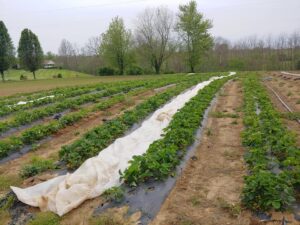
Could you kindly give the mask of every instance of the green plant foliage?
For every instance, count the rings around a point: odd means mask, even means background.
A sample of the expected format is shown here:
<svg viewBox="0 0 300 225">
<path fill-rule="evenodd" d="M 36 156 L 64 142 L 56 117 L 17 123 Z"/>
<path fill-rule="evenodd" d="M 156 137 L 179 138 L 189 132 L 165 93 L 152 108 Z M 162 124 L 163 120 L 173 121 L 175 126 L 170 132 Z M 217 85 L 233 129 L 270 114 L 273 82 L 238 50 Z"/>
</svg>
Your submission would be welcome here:
<svg viewBox="0 0 300 225">
<path fill-rule="evenodd" d="M 211 36 L 207 31 L 212 28 L 212 22 L 204 18 L 203 14 L 197 11 L 197 1 L 190 1 L 188 4 L 179 6 L 178 22 L 176 28 L 182 38 L 183 42 L 187 52 L 187 57 L 188 65 L 190 69 L 190 72 L 194 73 L 196 68 L 200 63 L 201 58 L 207 50 L 209 50 L 213 45 L 213 40 Z"/>
<path fill-rule="evenodd" d="M 103 196 L 107 199 L 105 200 L 116 202 L 121 202 L 124 198 L 124 189 L 123 191 L 122 187 L 114 187 L 107 189 L 103 194 Z"/>
<path fill-rule="evenodd" d="M 246 176 L 245 180 L 246 184 L 243 190 L 243 202 L 247 208 L 254 210 L 266 211 L 272 209 L 279 210 L 284 208 L 290 205 L 295 200 L 293 196 L 293 189 L 292 185 L 288 181 L 288 180 L 283 177 L 273 174 L 269 171 L 262 170 L 258 170 L 257 172 L 252 175 Z"/>
<path fill-rule="evenodd" d="M 34 79 L 36 79 L 35 72 L 37 70 L 42 66 L 43 56 L 43 52 L 41 47 L 37 36 L 28 29 L 24 29 L 21 34 L 21 37 L 19 42 L 18 53 L 20 64 L 26 69 L 33 73 Z"/>
<path fill-rule="evenodd" d="M 264 211 L 273 209 L 278 210 L 284 210 L 290 207 L 295 198 L 294 194 L 296 185 L 300 184 L 300 150 L 296 145 L 295 135 L 286 129 L 283 125 L 280 119 L 280 114 L 274 108 L 265 90 L 260 83 L 256 73 L 251 73 L 243 77 L 244 97 L 244 116 L 243 120 L 246 128 L 242 135 L 243 145 L 247 147 L 248 151 L 245 156 L 245 159 L 248 164 L 250 175 L 246 176 L 242 200 L 245 206 L 253 210 L 260 210 Z"/>
<path fill-rule="evenodd" d="M 5 80 L 4 75 L 4 71 L 8 70 L 10 65 L 12 64 L 12 60 L 14 56 L 14 49 L 12 41 L 9 35 L 6 27 L 3 21 L 0 21 L 0 71 L 2 78 L 3 83 Z"/>
<path fill-rule="evenodd" d="M 144 74 L 144 72 L 142 68 L 138 66 L 134 65 L 132 65 L 126 70 L 126 74 L 129 75 L 140 75 Z"/>
<path fill-rule="evenodd" d="M 99 75 L 102 76 L 108 76 L 117 74 L 117 71 L 113 68 L 107 67 L 103 67 L 99 69 Z"/>
<path fill-rule="evenodd" d="M 127 100 L 129 96 L 134 95 L 146 90 L 167 85 L 171 83 L 186 82 L 193 79 L 187 78 L 182 78 L 178 77 L 151 81 L 152 82 L 147 82 L 143 81 L 115 83 L 107 87 L 106 91 L 101 93 L 100 97 L 106 96 L 111 98 L 107 98 L 99 103 L 96 103 L 90 110 L 84 109 L 66 114 L 56 121 L 52 121 L 49 123 L 40 125 L 36 125 L 23 131 L 18 137 L 12 136 L 6 139 L 0 140 L 0 158 L 5 157 L 10 152 L 18 150 L 26 144 L 32 144 L 48 136 L 69 125 L 73 124 L 79 120 L 87 116 L 92 112 L 106 109 L 116 103 Z M 73 100 L 67 104 L 68 98 L 66 100 L 43 109 L 39 109 L 28 112 L 19 112 L 16 116 L 13 122 L 0 122 L 0 131 L 4 131 L 17 124 L 26 124 L 46 115 L 62 108 L 75 107 L 70 103 L 74 102 Z M 91 101 L 91 97 L 87 98 L 84 96 L 79 97 Z M 74 105 L 84 104 L 80 101 Z"/>
<path fill-rule="evenodd" d="M 125 170 L 122 176 L 126 183 L 132 186 L 136 186 L 139 182 L 144 182 L 150 179 L 160 180 L 165 178 L 172 174 L 175 167 L 179 164 L 180 160 L 184 154 L 187 147 L 193 143 L 195 133 L 199 126 L 203 118 L 203 116 L 211 101 L 214 97 L 216 93 L 229 78 L 225 78 L 223 79 L 214 81 L 209 85 L 199 91 L 197 95 L 190 100 L 186 105 L 175 114 L 169 125 L 165 130 L 164 138 L 163 138 L 152 143 L 145 154 L 138 156 L 134 156 L 130 162 L 130 166 Z"/>
<path fill-rule="evenodd" d="M 188 82 L 183 82 L 179 85 L 168 89 L 164 92 L 156 95 L 139 104 L 132 110 L 127 111 L 121 116 L 111 120 L 96 128 L 88 132 L 80 139 L 76 141 L 72 144 L 67 146 L 63 146 L 59 154 L 61 159 L 67 162 L 70 168 L 76 168 L 82 164 L 85 160 L 96 155 L 103 149 L 113 142 L 117 138 L 123 135 L 130 127 L 146 118 L 147 115 L 155 110 L 164 104 L 168 101 L 174 96 L 178 95 L 182 91 L 196 83 L 200 80 L 204 80 L 208 78 L 208 76 L 203 76 L 201 77 L 197 77 L 193 79 Z"/>
<path fill-rule="evenodd" d="M 51 212 L 39 212 L 41 213 L 37 213 L 34 219 L 30 220 L 27 225 L 60 225 L 60 220 L 59 216 L 58 216 Z"/>
<path fill-rule="evenodd" d="M 132 49 L 131 49 L 133 42 L 131 31 L 126 29 L 122 18 L 115 17 L 111 22 L 107 31 L 102 34 L 102 40 L 100 48 L 100 52 L 104 59 L 108 61 L 112 66 L 118 68 L 119 74 L 123 75 L 127 66 L 130 62 L 132 58 Z"/>
<path fill-rule="evenodd" d="M 37 157 L 33 157 L 30 163 L 23 166 L 20 172 L 20 176 L 23 178 L 26 178 L 34 176 L 38 174 L 55 168 L 55 165 L 53 161 L 51 160 L 44 159 Z"/>
<path fill-rule="evenodd" d="M 246 66 L 245 67 L 245 62 L 239 59 L 231 59 L 229 62 L 229 69 L 237 71 L 241 71 L 245 70 Z"/>
</svg>

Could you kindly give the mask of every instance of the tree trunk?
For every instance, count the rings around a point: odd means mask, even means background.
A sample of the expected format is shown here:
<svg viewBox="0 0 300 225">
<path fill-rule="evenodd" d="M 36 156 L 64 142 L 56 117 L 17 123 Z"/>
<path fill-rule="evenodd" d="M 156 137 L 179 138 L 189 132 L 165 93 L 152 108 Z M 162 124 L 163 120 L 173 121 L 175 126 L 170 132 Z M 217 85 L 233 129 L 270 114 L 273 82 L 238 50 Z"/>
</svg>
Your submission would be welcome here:
<svg viewBox="0 0 300 225">
<path fill-rule="evenodd" d="M 160 66 L 161 66 L 156 60 L 155 62 L 155 66 L 154 64 L 156 74 L 160 74 Z"/>
<path fill-rule="evenodd" d="M 123 61 L 120 66 L 120 75 L 124 75 L 124 66 Z"/>
<path fill-rule="evenodd" d="M 193 64 L 190 64 L 190 67 L 191 73 L 195 73 L 194 67 Z"/>
<path fill-rule="evenodd" d="M 4 76 L 4 72 L 2 70 L 1 72 L 2 82 L 5 82 Z"/>
<path fill-rule="evenodd" d="M 36 80 L 36 78 L 35 71 L 31 72 L 33 73 L 34 80 Z"/>
</svg>

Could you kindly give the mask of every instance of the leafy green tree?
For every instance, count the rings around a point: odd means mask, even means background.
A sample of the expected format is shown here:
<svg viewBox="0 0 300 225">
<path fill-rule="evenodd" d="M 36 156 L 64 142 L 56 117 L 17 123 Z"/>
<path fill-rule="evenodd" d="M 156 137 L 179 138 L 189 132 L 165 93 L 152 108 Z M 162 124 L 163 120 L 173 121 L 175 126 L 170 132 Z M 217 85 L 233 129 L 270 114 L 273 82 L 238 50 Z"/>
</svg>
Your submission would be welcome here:
<svg viewBox="0 0 300 225">
<path fill-rule="evenodd" d="M 50 60 L 54 60 L 56 56 L 55 55 L 55 54 L 50 51 L 48 51 L 44 57 L 45 59 Z"/>
<path fill-rule="evenodd" d="M 115 17 L 110 24 L 108 30 L 102 34 L 102 42 L 100 46 L 100 52 L 104 58 L 104 59 L 108 61 L 111 66 L 118 68 L 120 75 L 123 75 L 127 66 L 132 60 L 132 35 L 130 31 L 125 29 L 124 23 L 122 18 Z"/>
<path fill-rule="evenodd" d="M 21 37 L 19 42 L 18 53 L 19 58 L 21 66 L 33 73 L 34 79 L 36 79 L 35 72 L 37 70 L 41 67 L 43 59 L 43 52 L 41 47 L 37 36 L 28 29 L 24 29 L 21 34 Z"/>
<path fill-rule="evenodd" d="M 3 83 L 5 80 L 4 75 L 4 71 L 6 71 L 8 69 L 11 64 L 14 57 L 14 49 L 12 41 L 9 35 L 6 27 L 3 21 L 0 21 L 0 71 Z"/>
<path fill-rule="evenodd" d="M 188 4 L 179 6 L 178 23 L 177 21 L 176 29 L 184 43 L 184 47 L 186 48 L 189 67 L 191 72 L 195 72 L 196 65 L 199 65 L 201 58 L 205 52 L 213 46 L 213 40 L 211 36 L 208 32 L 209 29 L 212 28 L 212 24 L 210 20 L 204 19 L 203 14 L 197 11 L 197 5 L 196 1 L 190 1 Z"/>
</svg>

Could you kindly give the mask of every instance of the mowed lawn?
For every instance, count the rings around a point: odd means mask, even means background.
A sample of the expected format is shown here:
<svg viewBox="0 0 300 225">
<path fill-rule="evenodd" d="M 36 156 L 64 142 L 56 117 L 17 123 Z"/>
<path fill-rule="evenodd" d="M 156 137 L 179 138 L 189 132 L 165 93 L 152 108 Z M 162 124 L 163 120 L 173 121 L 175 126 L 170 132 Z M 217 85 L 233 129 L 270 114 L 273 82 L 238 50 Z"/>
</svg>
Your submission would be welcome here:
<svg viewBox="0 0 300 225">
<path fill-rule="evenodd" d="M 46 70 L 42 69 L 37 72 L 37 80 L 31 80 L 33 79 L 23 81 L 17 80 L 9 80 L 4 83 L 0 81 L 0 96 L 8 96 L 16 94 L 27 93 L 51 89 L 59 87 L 65 87 L 70 86 L 94 84 L 102 82 L 112 82 L 124 80 L 145 80 L 150 79 L 157 78 L 157 75 L 126 76 L 96 76 L 80 73 L 75 71 L 52 69 Z M 5 75 L 9 74 L 13 77 L 17 78 L 22 72 L 22 70 L 11 70 Z M 62 74 L 64 78 L 53 78 L 51 74 L 58 74 L 58 72 Z M 25 72 L 31 79 L 32 74 L 23 71 L 25 75 Z M 171 76 L 169 75 L 158 75 L 161 76 Z"/>
<path fill-rule="evenodd" d="M 39 79 L 53 79 L 53 77 L 59 75 L 57 74 L 61 74 L 63 78 L 83 78 L 90 77 L 92 76 L 84 73 L 69 70 L 61 69 L 40 69 L 36 71 L 36 78 Z M 20 76 L 22 75 L 27 77 L 27 80 L 33 80 L 33 75 L 31 72 L 23 70 L 13 70 L 13 69 L 5 72 L 5 79 L 8 81 L 20 81 Z"/>
</svg>

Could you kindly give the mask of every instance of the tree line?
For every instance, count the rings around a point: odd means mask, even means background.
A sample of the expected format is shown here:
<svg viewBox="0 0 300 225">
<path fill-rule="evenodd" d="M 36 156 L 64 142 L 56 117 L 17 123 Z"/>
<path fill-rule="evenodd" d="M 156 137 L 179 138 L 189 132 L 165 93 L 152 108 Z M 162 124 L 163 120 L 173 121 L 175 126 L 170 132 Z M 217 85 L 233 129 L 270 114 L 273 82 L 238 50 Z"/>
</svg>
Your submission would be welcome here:
<svg viewBox="0 0 300 225">
<path fill-rule="evenodd" d="M 255 36 L 251 36 L 232 43 L 224 38 L 216 38 L 214 41 L 214 47 L 207 52 L 207 56 L 203 61 L 201 67 L 203 71 L 215 71 L 238 70 L 242 70 L 253 71 L 258 70 L 262 71 L 271 70 L 300 70 L 300 31 L 289 34 L 282 34 L 275 36 L 270 35 L 263 38 L 259 38 Z"/>
<path fill-rule="evenodd" d="M 64 68 L 97 75 L 122 75 L 127 74 L 132 75 L 160 73 L 221 71 L 234 70 L 289 70 L 300 69 L 300 32 L 295 32 L 289 35 L 269 36 L 265 38 L 249 37 L 238 41 L 232 42 L 220 37 L 214 39 L 209 31 L 212 27 L 212 21 L 205 18 L 203 14 L 197 10 L 197 2 L 193 0 L 186 4 L 180 5 L 176 14 L 166 7 L 147 8 L 137 16 L 133 31 L 125 27 L 123 19 L 117 16 L 112 19 L 107 30 L 97 37 L 91 37 L 83 47 L 79 47 L 76 43 L 63 39 L 58 50 L 58 55 L 49 52 L 44 55 L 37 36 L 28 29 L 22 31 L 17 52 L 17 62 L 23 68 L 32 72 L 35 79 L 35 71 L 41 67 L 43 59 L 51 59 Z M 4 23 L 0 20 L 0 73 L 4 82 L 4 71 L 16 63 L 15 50 L 10 37 Z"/>
<path fill-rule="evenodd" d="M 203 14 L 198 11 L 196 1 L 192 1 L 185 5 L 179 5 L 179 11 L 176 15 L 165 7 L 151 8 L 145 9 L 137 18 L 134 30 L 132 31 L 126 29 L 122 18 L 116 17 L 113 19 L 107 31 L 99 37 L 91 37 L 82 49 L 66 40 L 62 41 L 57 59 L 63 66 L 71 69 L 94 74 L 98 74 L 101 67 L 104 68 L 110 67 L 119 69 L 120 74 L 151 73 L 196 72 L 222 71 L 235 70 L 300 70 L 300 30 L 291 34 L 270 35 L 265 37 L 261 37 L 251 36 L 232 42 L 221 37 L 212 37 L 209 32 L 212 27 L 212 22 L 204 18 Z M 121 39 L 114 39 L 114 37 L 121 37 Z M 106 72 L 113 73 L 111 69 Z M 122 60 L 117 60 L 123 55 Z"/>
<path fill-rule="evenodd" d="M 181 52 L 187 71 L 195 72 L 200 62 L 201 57 L 213 46 L 213 39 L 208 30 L 213 27 L 210 20 L 204 18 L 203 14 L 197 10 L 197 5 L 196 1 L 192 1 L 185 5 L 180 5 L 178 14 L 175 16 L 173 12 L 166 7 L 147 8 L 137 16 L 134 30 L 127 29 L 122 18 L 118 17 L 113 18 L 106 32 L 102 33 L 99 37 L 94 37 L 90 38 L 85 46 L 80 49 L 77 45 L 63 39 L 59 48 L 57 59 L 67 68 L 85 71 L 85 66 L 95 63 L 94 69 L 97 68 L 104 73 L 127 74 L 152 73 L 171 72 L 167 70 L 168 61 L 173 55 Z M 87 71 L 94 74 L 100 71 Z"/>
</svg>

